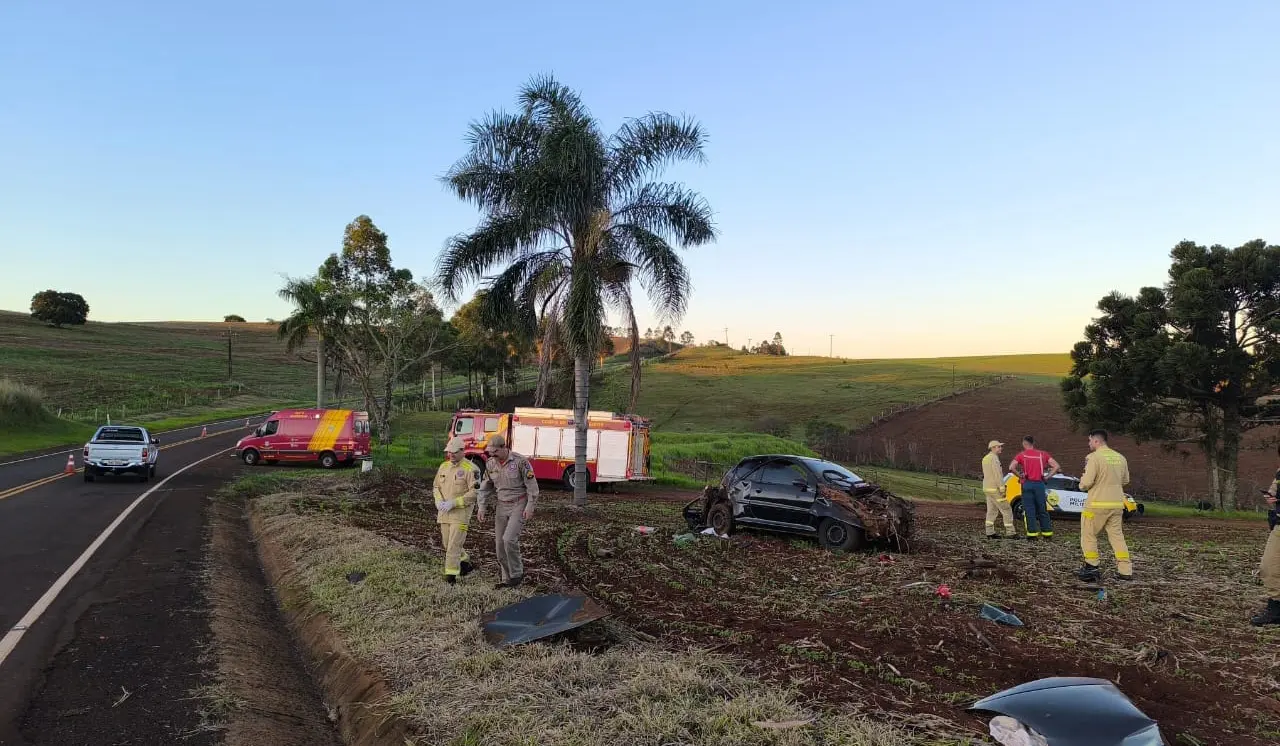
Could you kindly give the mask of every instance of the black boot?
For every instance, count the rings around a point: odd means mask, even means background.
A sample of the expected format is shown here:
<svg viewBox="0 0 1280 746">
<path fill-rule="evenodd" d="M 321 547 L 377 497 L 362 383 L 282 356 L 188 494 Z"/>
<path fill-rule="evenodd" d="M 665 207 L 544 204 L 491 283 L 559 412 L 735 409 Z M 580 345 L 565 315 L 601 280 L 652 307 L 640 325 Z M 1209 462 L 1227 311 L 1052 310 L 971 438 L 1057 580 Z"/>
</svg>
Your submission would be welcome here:
<svg viewBox="0 0 1280 746">
<path fill-rule="evenodd" d="M 474 571 L 474 565 L 469 561 L 464 560 L 460 564 L 460 574 L 465 577 Z"/>
<path fill-rule="evenodd" d="M 1095 582 L 1101 579 L 1101 572 L 1099 567 L 1093 566 L 1085 563 L 1077 573 L 1077 577 L 1082 581 L 1089 582 Z"/>
<path fill-rule="evenodd" d="M 450 585 L 456 585 L 457 581 L 457 576 L 453 575 L 445 575 L 445 582 Z"/>
<path fill-rule="evenodd" d="M 1280 600 L 1269 600 L 1266 607 L 1262 612 L 1251 619 L 1251 624 L 1255 626 L 1280 625 Z"/>
</svg>

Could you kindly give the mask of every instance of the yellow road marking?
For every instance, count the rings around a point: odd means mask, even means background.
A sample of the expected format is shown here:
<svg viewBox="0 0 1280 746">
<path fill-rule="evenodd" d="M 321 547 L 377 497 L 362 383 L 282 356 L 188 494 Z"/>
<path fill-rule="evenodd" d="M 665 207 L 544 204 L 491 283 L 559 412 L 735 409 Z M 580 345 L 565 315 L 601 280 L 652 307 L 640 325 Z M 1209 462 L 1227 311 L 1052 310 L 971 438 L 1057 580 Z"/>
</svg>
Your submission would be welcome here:
<svg viewBox="0 0 1280 746">
<path fill-rule="evenodd" d="M 43 478 L 0 492 L 0 500 L 2 500 L 72 475 L 74 474 L 59 473 L 48 477 Z M 161 446 L 159 450 L 164 450 L 195 441 L 215 436 L 211 435 L 203 438 L 198 436 L 174 443 Z M 84 472 L 82 467 L 76 469 L 74 473 L 78 474 Z"/>
</svg>

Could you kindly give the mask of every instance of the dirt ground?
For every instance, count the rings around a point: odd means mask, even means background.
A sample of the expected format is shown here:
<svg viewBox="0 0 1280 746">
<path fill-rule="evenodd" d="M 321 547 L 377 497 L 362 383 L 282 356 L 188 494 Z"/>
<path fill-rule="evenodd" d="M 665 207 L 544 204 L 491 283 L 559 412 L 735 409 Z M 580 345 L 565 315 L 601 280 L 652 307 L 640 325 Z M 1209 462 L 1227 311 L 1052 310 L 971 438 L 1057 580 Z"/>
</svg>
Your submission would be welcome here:
<svg viewBox="0 0 1280 746">
<path fill-rule="evenodd" d="M 1131 585 L 1103 581 L 1105 594 L 1077 582 L 1071 572 L 1079 566 L 1078 523 L 1061 520 L 1054 544 L 982 538 L 980 510 L 969 505 L 919 503 L 919 547 L 909 555 L 878 549 L 836 556 L 803 539 L 741 533 L 724 542 L 707 536 L 682 549 L 672 539 L 685 531 L 679 512 L 692 491 L 650 489 L 628 494 L 594 495 L 586 511 L 568 509 L 566 494 L 546 493 L 524 536 L 528 579 L 545 589 L 580 588 L 608 605 L 620 620 L 668 646 L 712 648 L 748 661 L 758 675 L 794 685 L 817 702 L 907 724 L 937 738 L 965 738 L 985 732 L 984 723 L 962 711 L 973 700 L 1010 686 L 1051 675 L 1094 676 L 1114 681 L 1147 714 L 1158 720 L 1169 743 L 1256 745 L 1280 741 L 1280 631 L 1258 631 L 1247 624 L 1260 596 L 1255 570 L 1266 535 L 1256 522 L 1142 519 L 1126 526 L 1139 580 Z M 441 550 L 433 513 L 410 499 L 426 487 L 407 482 L 340 506 L 317 500 L 306 508 L 340 513 L 357 525 L 432 551 Z M 492 520 L 473 529 L 469 549 L 482 571 L 471 582 L 492 582 Z M 984 600 L 1013 611 L 1026 626 L 1008 627 L 978 618 Z M 972 573 L 962 566 L 974 558 L 993 566 Z M 635 530 L 642 524 L 658 530 L 646 537 Z M 949 602 L 936 593 L 944 583 L 951 591 Z"/>
<path fill-rule="evenodd" d="M 843 460 L 884 461 L 887 447 L 892 447 L 899 465 L 981 477 L 980 462 L 990 439 L 1004 440 L 1006 463 L 1019 449 L 1022 436 L 1033 433 L 1041 447 L 1053 453 L 1068 474 L 1080 475 L 1087 452 L 1085 435 L 1073 431 L 1061 405 L 1061 396 L 1057 386 L 1016 381 L 989 387 L 899 415 L 852 438 L 851 453 L 838 456 Z M 1208 477 L 1204 460 L 1198 449 L 1187 444 L 1170 453 L 1157 443 L 1137 444 L 1129 438 L 1115 437 L 1112 445 L 1128 457 L 1133 481 L 1130 489 L 1137 494 L 1171 500 L 1203 499 L 1208 493 Z M 1256 489 L 1268 486 L 1277 468 L 1275 452 L 1277 429 L 1261 428 L 1247 432 L 1240 459 L 1241 507 L 1257 506 Z"/>
</svg>

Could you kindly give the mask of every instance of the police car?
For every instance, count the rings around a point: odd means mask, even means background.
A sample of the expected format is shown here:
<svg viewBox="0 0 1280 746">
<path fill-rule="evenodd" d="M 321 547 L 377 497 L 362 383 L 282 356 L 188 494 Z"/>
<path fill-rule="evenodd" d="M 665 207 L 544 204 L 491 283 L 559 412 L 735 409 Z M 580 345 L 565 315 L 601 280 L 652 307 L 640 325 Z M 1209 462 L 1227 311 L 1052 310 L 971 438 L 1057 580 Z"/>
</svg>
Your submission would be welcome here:
<svg viewBox="0 0 1280 746">
<path fill-rule="evenodd" d="M 1051 515 L 1056 517 L 1070 515 L 1078 516 L 1084 509 L 1087 493 L 1079 488 L 1080 478 L 1059 474 L 1046 481 L 1047 502 Z M 1005 479 L 1005 497 L 1011 504 L 1015 518 L 1020 521 L 1024 519 L 1021 501 L 1021 481 L 1015 474 L 1009 473 Z M 1129 520 L 1132 516 L 1145 514 L 1145 506 L 1126 493 L 1124 520 Z"/>
</svg>

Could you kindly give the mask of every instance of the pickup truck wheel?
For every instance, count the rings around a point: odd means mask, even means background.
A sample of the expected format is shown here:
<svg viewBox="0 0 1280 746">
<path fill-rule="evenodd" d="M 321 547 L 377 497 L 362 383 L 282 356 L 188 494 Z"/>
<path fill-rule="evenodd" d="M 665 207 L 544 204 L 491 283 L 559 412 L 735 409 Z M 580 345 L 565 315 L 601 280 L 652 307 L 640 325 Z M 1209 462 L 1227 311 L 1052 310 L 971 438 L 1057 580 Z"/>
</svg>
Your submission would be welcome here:
<svg viewBox="0 0 1280 746">
<path fill-rule="evenodd" d="M 250 448 L 243 451 L 241 455 L 241 459 L 246 465 L 253 466 L 259 462 L 260 456 L 256 450 Z"/>
<path fill-rule="evenodd" d="M 733 526 L 732 510 L 728 502 L 722 500 L 713 505 L 709 511 L 706 522 L 719 535 L 723 536 L 728 535 L 732 532 Z"/>
<path fill-rule="evenodd" d="M 140 482 L 144 483 L 148 482 L 149 478 L 149 468 L 145 468 L 138 476 Z"/>
<path fill-rule="evenodd" d="M 152 478 L 156 477 L 157 471 L 156 465 L 151 465 L 149 468 L 149 473 Z"/>
<path fill-rule="evenodd" d="M 818 535 L 819 543 L 825 548 L 829 550 L 851 551 L 860 548 L 865 542 L 865 534 L 861 528 L 853 526 L 833 518 L 826 518 L 820 523 Z"/>
<path fill-rule="evenodd" d="M 333 469 L 338 463 L 336 455 L 334 453 L 325 451 L 327 452 L 322 453 L 319 460 L 321 466 L 326 469 Z"/>
<path fill-rule="evenodd" d="M 94 476 L 91 471 L 87 466 L 83 473 L 83 478 L 84 482 L 94 482 Z"/>
</svg>

